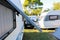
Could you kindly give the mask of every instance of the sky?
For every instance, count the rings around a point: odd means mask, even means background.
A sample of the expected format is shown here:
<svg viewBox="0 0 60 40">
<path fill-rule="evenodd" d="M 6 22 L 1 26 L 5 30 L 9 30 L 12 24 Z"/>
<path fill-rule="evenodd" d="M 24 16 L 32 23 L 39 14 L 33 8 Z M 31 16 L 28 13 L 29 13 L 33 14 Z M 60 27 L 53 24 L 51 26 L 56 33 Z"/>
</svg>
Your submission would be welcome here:
<svg viewBox="0 0 60 40">
<path fill-rule="evenodd" d="M 55 2 L 60 2 L 60 0 L 41 0 L 41 1 L 43 4 L 43 10 L 48 9 L 46 8 L 52 9 L 54 1 Z M 22 5 L 23 4 L 25 0 L 21 0 Z"/>
<path fill-rule="evenodd" d="M 43 10 L 48 9 L 46 8 L 52 9 L 53 5 L 53 3 L 58 2 L 60 2 L 60 0 L 41 0 L 41 1 L 43 4 Z"/>
<path fill-rule="evenodd" d="M 23 4 L 25 0 L 20 0 L 22 4 Z"/>
</svg>

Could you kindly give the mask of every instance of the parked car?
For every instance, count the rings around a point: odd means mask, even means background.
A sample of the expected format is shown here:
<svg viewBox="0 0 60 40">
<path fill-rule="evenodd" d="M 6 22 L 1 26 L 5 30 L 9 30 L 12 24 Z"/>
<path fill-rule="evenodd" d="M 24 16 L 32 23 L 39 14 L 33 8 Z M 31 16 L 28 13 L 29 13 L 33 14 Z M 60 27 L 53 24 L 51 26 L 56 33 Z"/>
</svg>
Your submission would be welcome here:
<svg viewBox="0 0 60 40">
<path fill-rule="evenodd" d="M 25 18 L 24 20 L 25 28 L 28 28 L 33 29 L 35 27 L 29 23 Z M 28 16 L 35 24 L 37 21 L 37 16 Z"/>
</svg>

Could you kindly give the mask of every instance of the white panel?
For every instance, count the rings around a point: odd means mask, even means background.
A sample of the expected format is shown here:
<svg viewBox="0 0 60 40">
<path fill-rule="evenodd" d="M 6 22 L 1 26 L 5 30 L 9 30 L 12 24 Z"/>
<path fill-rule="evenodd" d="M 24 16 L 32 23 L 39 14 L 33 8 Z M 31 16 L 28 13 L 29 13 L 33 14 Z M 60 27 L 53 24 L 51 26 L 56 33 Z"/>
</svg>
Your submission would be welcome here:
<svg viewBox="0 0 60 40">
<path fill-rule="evenodd" d="M 15 4 L 13 5 L 15 5 L 19 8 L 17 9 L 20 9 L 22 12 L 23 10 L 20 0 L 6 0 L 8 1 L 12 1 L 10 2 Z"/>
<path fill-rule="evenodd" d="M 0 37 L 9 31 L 13 26 L 13 12 L 9 9 L 1 5 L 0 6 Z"/>
</svg>

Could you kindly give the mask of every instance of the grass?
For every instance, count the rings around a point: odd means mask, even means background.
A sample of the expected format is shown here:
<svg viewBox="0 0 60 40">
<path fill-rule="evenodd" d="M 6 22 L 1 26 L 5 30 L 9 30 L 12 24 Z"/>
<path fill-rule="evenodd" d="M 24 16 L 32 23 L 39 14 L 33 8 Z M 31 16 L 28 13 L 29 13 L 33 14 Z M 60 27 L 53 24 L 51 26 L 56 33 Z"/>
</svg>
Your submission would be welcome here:
<svg viewBox="0 0 60 40">
<path fill-rule="evenodd" d="M 48 33 L 50 31 L 46 32 L 45 31 L 43 32 L 42 33 L 37 30 L 31 29 L 25 29 L 24 31 L 24 35 L 23 40 L 56 40 L 53 36 Z"/>
<path fill-rule="evenodd" d="M 41 32 L 39 30 L 31 29 L 24 29 L 24 32 Z M 55 30 L 42 30 L 42 32 L 55 32 Z"/>
</svg>

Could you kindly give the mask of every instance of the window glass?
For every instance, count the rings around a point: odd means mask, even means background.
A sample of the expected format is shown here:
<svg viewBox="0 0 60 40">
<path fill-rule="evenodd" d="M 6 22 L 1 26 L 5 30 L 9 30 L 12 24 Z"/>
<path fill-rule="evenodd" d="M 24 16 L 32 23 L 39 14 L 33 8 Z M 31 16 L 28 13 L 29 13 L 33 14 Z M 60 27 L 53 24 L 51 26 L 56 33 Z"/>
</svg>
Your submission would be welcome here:
<svg viewBox="0 0 60 40">
<path fill-rule="evenodd" d="M 56 20 L 60 19 L 60 15 L 47 15 L 44 20 L 45 21 L 49 21 Z"/>
<path fill-rule="evenodd" d="M 49 18 L 49 20 L 58 20 L 58 15 L 50 15 Z"/>
</svg>

